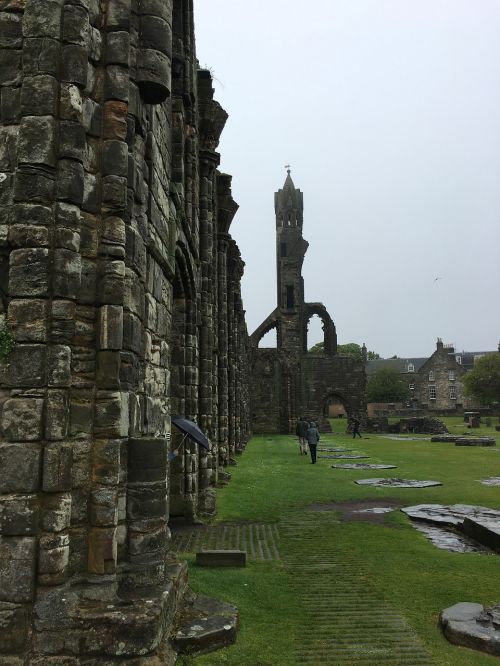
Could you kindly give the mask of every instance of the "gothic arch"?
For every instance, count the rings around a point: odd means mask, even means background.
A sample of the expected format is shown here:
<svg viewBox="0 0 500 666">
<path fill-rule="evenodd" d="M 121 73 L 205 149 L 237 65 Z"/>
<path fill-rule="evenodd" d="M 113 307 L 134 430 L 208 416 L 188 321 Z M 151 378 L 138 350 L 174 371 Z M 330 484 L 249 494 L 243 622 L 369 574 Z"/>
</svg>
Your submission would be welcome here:
<svg viewBox="0 0 500 666">
<path fill-rule="evenodd" d="M 261 339 L 270 331 L 274 328 L 278 331 L 279 321 L 279 317 L 272 313 L 263 323 L 258 327 L 250 337 L 251 344 L 256 348 L 257 348 Z"/>
<path fill-rule="evenodd" d="M 331 356 L 335 355 L 337 351 L 337 337 L 334 323 L 325 307 L 322 303 L 304 303 L 303 334 L 303 352 L 307 353 L 307 334 L 309 321 L 313 315 L 317 315 L 322 320 L 324 333 L 324 353 Z"/>
</svg>

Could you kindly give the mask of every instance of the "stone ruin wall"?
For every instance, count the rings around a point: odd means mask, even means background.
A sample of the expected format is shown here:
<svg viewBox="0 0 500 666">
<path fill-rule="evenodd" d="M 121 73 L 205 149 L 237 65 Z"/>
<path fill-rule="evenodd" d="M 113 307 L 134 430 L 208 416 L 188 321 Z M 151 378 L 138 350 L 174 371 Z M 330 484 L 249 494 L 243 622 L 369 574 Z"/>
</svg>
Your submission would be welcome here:
<svg viewBox="0 0 500 666">
<path fill-rule="evenodd" d="M 231 195 L 231 177 L 220 173 L 217 145 L 228 114 L 214 100 L 210 73 L 198 69 L 195 55 L 192 0 L 0 0 L 0 288 L 2 315 L 17 344 L 1 369 L 0 512 L 0 662 L 9 666 L 57 664 L 147 663 L 165 648 L 177 592 L 182 586 L 182 567 L 171 564 L 169 516 L 192 518 L 215 510 L 213 485 L 249 437 L 247 335 L 239 287 L 244 265 L 228 230 L 237 207 Z M 167 448 L 179 445 L 179 434 L 170 431 L 172 414 L 195 418 L 213 442 L 209 455 L 189 443 L 172 463 L 167 465 Z"/>
</svg>

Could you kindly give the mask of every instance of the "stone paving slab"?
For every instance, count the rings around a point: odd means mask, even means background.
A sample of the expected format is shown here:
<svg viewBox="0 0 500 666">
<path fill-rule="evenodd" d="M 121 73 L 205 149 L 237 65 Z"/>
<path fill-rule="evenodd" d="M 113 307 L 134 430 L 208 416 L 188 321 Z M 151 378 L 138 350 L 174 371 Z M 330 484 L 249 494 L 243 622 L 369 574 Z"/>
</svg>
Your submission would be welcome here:
<svg viewBox="0 0 500 666">
<path fill-rule="evenodd" d="M 226 523 L 211 526 L 201 525 L 176 527 L 172 527 L 172 548 L 177 552 L 186 552 L 193 553 L 205 550 L 239 550 L 246 551 L 248 560 L 263 561 L 279 560 L 279 534 L 277 526 L 273 524 L 255 523 Z"/>
<path fill-rule="evenodd" d="M 364 479 L 356 480 L 355 483 L 359 485 L 364 485 L 384 487 L 407 488 L 423 488 L 442 485 L 442 483 L 437 481 L 393 478 L 370 478 L 368 479 Z"/>
<path fill-rule="evenodd" d="M 394 469 L 398 467 L 394 465 L 377 464 L 361 463 L 347 463 L 345 464 L 339 464 L 331 465 L 332 468 L 343 469 L 355 469 L 353 470 L 360 469 L 362 470 L 367 469 Z"/>
</svg>

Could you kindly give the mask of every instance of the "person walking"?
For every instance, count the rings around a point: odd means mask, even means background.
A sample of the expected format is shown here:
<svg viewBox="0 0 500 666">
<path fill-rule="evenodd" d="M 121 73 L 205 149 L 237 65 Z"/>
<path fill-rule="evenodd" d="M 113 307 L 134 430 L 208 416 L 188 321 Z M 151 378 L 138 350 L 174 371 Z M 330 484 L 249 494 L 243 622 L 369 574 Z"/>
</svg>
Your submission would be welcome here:
<svg viewBox="0 0 500 666">
<path fill-rule="evenodd" d="M 307 431 L 306 438 L 309 446 L 309 450 L 311 455 L 311 460 L 312 464 L 316 464 L 316 458 L 317 444 L 320 439 L 320 435 L 317 427 L 314 421 L 311 422 Z"/>
<path fill-rule="evenodd" d="M 362 438 L 360 431 L 360 422 L 358 418 L 354 417 L 352 421 L 352 435 L 354 440 L 357 434 L 358 438 Z"/>
<path fill-rule="evenodd" d="M 303 418 L 305 417 L 300 417 L 297 423 L 296 430 L 296 434 L 299 440 L 299 451 L 300 455 L 307 455 L 306 437 L 308 428 L 309 426 L 308 422 Z"/>
</svg>

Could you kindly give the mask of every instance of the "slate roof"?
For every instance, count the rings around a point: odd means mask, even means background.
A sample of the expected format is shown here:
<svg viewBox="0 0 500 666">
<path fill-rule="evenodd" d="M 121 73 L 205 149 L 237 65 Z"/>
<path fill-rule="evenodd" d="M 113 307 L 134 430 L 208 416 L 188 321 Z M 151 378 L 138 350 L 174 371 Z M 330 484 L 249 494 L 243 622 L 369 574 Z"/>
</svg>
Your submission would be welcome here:
<svg viewBox="0 0 500 666">
<path fill-rule="evenodd" d="M 413 364 L 415 372 L 418 372 L 419 368 L 427 361 L 427 357 L 413 357 L 411 358 L 381 359 L 371 360 L 367 361 L 365 368 L 367 376 L 369 376 L 381 369 L 390 369 L 395 370 L 400 373 L 408 373 L 408 365 Z"/>
</svg>

